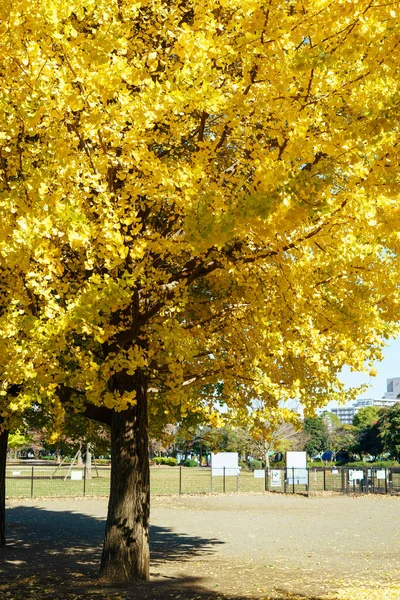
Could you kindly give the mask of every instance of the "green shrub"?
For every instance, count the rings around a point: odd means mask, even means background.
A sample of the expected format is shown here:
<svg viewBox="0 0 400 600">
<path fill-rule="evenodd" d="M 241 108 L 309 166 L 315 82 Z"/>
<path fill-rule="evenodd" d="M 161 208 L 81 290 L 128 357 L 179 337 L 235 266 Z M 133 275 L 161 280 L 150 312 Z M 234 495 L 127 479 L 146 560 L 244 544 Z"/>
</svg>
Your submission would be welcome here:
<svg viewBox="0 0 400 600">
<path fill-rule="evenodd" d="M 183 466 L 188 467 L 197 467 L 198 465 L 197 461 L 190 459 L 188 459 L 184 461 Z"/>
<path fill-rule="evenodd" d="M 153 460 L 154 464 L 158 465 L 171 466 L 176 466 L 178 463 L 177 459 L 172 457 L 154 457 Z"/>
<path fill-rule="evenodd" d="M 248 461 L 248 468 L 252 470 L 257 470 L 262 468 L 262 461 L 257 459 L 253 459 Z"/>
<path fill-rule="evenodd" d="M 277 469 L 284 468 L 286 465 L 284 460 L 279 460 L 281 461 L 271 461 L 270 464 L 270 468 L 272 469 L 276 468 Z"/>
</svg>

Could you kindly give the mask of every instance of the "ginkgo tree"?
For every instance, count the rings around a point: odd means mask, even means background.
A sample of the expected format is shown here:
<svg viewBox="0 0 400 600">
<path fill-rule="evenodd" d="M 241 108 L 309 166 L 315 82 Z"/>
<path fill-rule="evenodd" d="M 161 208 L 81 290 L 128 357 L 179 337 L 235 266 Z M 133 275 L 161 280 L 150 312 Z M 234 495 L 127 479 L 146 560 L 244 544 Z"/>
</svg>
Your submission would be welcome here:
<svg viewBox="0 0 400 600">
<path fill-rule="evenodd" d="M 2 416 L 6 424 L 37 394 L 55 417 L 66 407 L 111 425 L 112 449 L 111 489 L 101 569 L 103 578 L 119 582 L 149 578 L 148 520 L 149 503 L 148 418 L 155 429 L 187 418 L 217 426 L 232 413 L 248 420 L 254 398 L 265 407 L 266 421 L 283 400 L 298 398 L 308 412 L 344 394 L 338 375 L 345 364 L 356 370 L 372 368 L 386 337 L 396 332 L 398 316 L 399 174 L 399 113 L 400 23 L 394 3 L 312 0 L 205 0 L 201 3 L 158 0 L 3 0 L 0 7 L 0 43 L 2 86 L 0 90 L 0 232 Z M 20 391 L 9 401 L 10 386 Z M 224 414 L 215 408 L 219 401 L 225 405 Z"/>
</svg>

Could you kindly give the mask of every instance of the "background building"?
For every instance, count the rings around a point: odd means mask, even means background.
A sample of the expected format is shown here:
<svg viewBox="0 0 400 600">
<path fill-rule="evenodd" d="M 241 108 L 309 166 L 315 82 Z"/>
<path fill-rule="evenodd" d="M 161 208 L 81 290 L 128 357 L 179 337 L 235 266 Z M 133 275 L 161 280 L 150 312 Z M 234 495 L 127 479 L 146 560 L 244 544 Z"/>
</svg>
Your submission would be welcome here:
<svg viewBox="0 0 400 600">
<path fill-rule="evenodd" d="M 379 399 L 373 399 L 369 398 L 365 399 L 359 399 L 351 405 L 334 408 L 330 410 L 331 413 L 337 415 L 343 424 L 347 424 L 351 425 L 354 417 L 360 409 L 369 406 L 376 406 L 382 408 L 389 408 L 400 401 L 400 381 L 400 377 L 387 379 L 387 390 L 383 398 Z"/>
<path fill-rule="evenodd" d="M 397 378 L 391 378 L 387 379 L 387 390 L 384 397 L 386 399 L 397 399 L 400 394 L 400 377 L 395 377 Z"/>
</svg>

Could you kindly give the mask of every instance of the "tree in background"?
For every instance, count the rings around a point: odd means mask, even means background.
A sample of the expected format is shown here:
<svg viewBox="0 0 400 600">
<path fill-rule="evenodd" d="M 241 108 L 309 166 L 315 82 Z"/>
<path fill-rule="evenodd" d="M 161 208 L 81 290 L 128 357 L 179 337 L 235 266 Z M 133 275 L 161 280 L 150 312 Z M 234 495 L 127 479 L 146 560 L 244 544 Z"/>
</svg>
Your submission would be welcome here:
<svg viewBox="0 0 400 600">
<path fill-rule="evenodd" d="M 17 454 L 18 450 L 29 447 L 32 442 L 32 437 L 22 433 L 18 430 L 8 436 L 8 449 L 13 451 L 14 455 L 14 458 L 17 458 Z"/>
<path fill-rule="evenodd" d="M 299 444 L 299 431 L 301 427 L 298 412 L 281 407 L 275 408 L 271 411 L 268 406 L 255 402 L 254 410 L 250 413 L 249 434 L 254 441 L 255 447 L 253 454 L 263 462 L 267 468 L 270 466 L 269 458 L 270 453 L 283 452 L 287 451 Z"/>
<path fill-rule="evenodd" d="M 256 444 L 256 449 L 253 455 L 262 461 L 266 468 L 270 468 L 270 455 L 277 453 L 284 453 L 288 451 L 300 449 L 303 441 L 301 434 L 294 424 L 289 422 L 284 422 L 277 424 L 274 428 L 258 429 L 252 432 L 252 436 Z"/>
<path fill-rule="evenodd" d="M 379 456 L 384 450 L 383 444 L 380 435 L 380 417 L 384 414 L 385 410 L 375 406 L 368 406 L 360 409 L 353 419 L 353 425 L 355 428 L 355 439 L 353 447 L 354 451 L 362 456 L 369 455 L 375 457 Z"/>
<path fill-rule="evenodd" d="M 310 457 L 320 454 L 330 449 L 329 444 L 329 433 L 326 421 L 323 417 L 319 416 L 320 417 L 309 417 L 304 419 L 303 428 L 304 433 L 306 434 L 308 438 L 304 446 L 304 451 L 305 449 Z"/>
<path fill-rule="evenodd" d="M 376 459 L 378 457 L 384 452 L 385 448 L 381 435 L 381 424 L 379 420 L 374 424 L 358 430 L 356 434 L 356 439 L 354 445 L 354 451 L 358 453 L 362 456 L 369 455 Z"/>
<path fill-rule="evenodd" d="M 321 416 L 321 417 L 325 424 L 328 438 L 328 445 L 327 449 L 331 452 L 331 459 L 335 460 L 338 453 L 343 452 L 349 454 L 353 453 L 356 436 L 354 427 L 342 423 L 338 416 L 333 413 L 325 411 Z"/>
<path fill-rule="evenodd" d="M 104 579 L 118 582 L 149 578 L 149 493 L 148 416 L 155 430 L 193 415 L 196 422 L 218 427 L 224 420 L 214 405 L 220 400 L 226 412 L 247 421 L 256 397 L 273 413 L 284 400 L 299 398 L 307 413 L 345 394 L 338 375 L 346 363 L 355 370 L 371 370 L 385 339 L 397 332 L 399 267 L 398 254 L 399 109 L 400 25 L 391 5 L 363 0 L 341 4 L 320 0 L 296 2 L 239 0 L 174 3 L 157 0 L 142 3 L 130 0 L 35 0 L 3 0 L 0 6 L 2 66 L 0 101 L 0 344 L 1 413 L 5 430 L 36 396 L 58 423 L 65 407 L 111 426 L 112 467 L 111 489 L 101 570 Z"/>
<path fill-rule="evenodd" d="M 354 415 L 353 420 L 353 424 L 358 430 L 362 430 L 372 426 L 377 423 L 382 413 L 382 409 L 376 406 L 367 406 L 362 408 Z"/>
<path fill-rule="evenodd" d="M 391 454 L 392 458 L 400 462 L 400 402 L 399 402 L 385 412 L 379 419 L 379 437 L 383 445 L 383 449 Z"/>
<path fill-rule="evenodd" d="M 240 458 L 247 460 L 248 455 L 253 455 L 257 450 L 257 446 L 248 429 L 230 424 L 217 428 L 212 428 L 206 425 L 204 426 L 188 427 L 183 423 L 178 430 L 174 446 L 176 451 L 184 455 L 184 460 L 186 460 L 190 454 L 194 453 L 195 455 L 204 457 L 211 452 L 238 452 Z"/>
</svg>

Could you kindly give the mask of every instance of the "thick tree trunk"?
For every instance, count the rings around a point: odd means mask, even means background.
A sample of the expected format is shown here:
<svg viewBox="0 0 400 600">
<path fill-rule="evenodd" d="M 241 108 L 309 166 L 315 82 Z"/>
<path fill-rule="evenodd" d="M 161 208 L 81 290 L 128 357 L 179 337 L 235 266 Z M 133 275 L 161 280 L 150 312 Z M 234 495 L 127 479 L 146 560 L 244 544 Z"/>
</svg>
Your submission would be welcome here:
<svg viewBox="0 0 400 600">
<path fill-rule="evenodd" d="M 6 492 L 5 488 L 6 468 L 7 450 L 8 434 L 8 430 L 3 430 L 0 434 L 0 548 L 4 548 L 6 544 L 5 529 L 5 498 Z"/>
<path fill-rule="evenodd" d="M 100 576 L 107 581 L 116 582 L 131 582 L 149 579 L 149 528 L 150 492 L 146 383 L 144 375 L 138 370 L 134 376 L 118 376 L 117 383 L 119 391 L 135 389 L 137 404 L 124 411 L 113 413 L 111 427 L 111 447 L 112 451 L 111 486 L 103 552 L 100 571 Z"/>
</svg>

